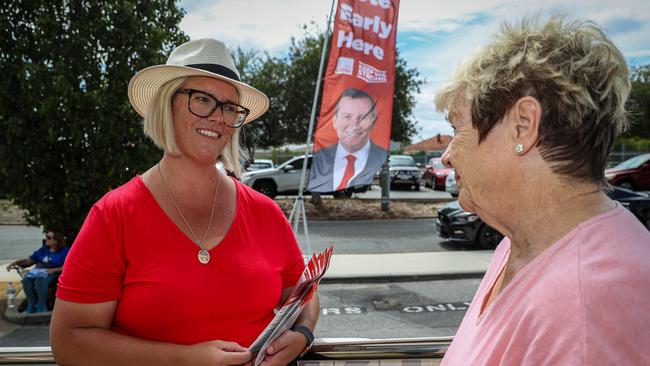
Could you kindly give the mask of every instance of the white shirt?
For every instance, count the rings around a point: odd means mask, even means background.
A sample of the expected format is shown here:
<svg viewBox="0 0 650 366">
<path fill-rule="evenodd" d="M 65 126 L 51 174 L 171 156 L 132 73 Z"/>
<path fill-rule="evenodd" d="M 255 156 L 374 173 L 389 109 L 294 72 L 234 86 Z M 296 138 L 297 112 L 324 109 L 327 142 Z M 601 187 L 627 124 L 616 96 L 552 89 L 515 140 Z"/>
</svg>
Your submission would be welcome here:
<svg viewBox="0 0 650 366">
<path fill-rule="evenodd" d="M 359 150 L 354 153 L 349 152 L 339 143 L 337 147 L 336 152 L 333 169 L 333 184 L 332 191 L 336 190 L 342 181 L 348 162 L 346 157 L 351 154 L 356 158 L 354 166 L 354 174 L 348 182 L 350 182 L 361 173 L 366 164 L 369 155 L 370 145 L 370 140 L 368 140 L 366 144 Z"/>
</svg>

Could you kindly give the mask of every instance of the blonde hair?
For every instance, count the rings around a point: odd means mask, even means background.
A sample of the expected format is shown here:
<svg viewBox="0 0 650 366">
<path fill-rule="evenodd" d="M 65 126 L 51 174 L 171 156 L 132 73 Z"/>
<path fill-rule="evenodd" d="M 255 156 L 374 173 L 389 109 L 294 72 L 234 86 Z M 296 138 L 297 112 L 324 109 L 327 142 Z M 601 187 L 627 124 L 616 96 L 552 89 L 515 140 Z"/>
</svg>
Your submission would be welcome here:
<svg viewBox="0 0 650 366">
<path fill-rule="evenodd" d="M 144 132 L 160 149 L 173 155 L 178 155 L 180 152 L 177 145 L 174 130 L 174 125 L 172 109 L 172 101 L 176 93 L 186 81 L 188 77 L 183 77 L 168 81 L 159 88 L 144 118 L 143 127 Z M 240 130 L 238 127 L 232 134 L 228 143 L 224 148 L 222 155 L 216 160 L 221 162 L 226 170 L 238 178 L 242 175 L 242 158 L 244 161 L 247 157 L 245 153 L 240 151 Z"/>
<path fill-rule="evenodd" d="M 479 133 L 480 143 L 520 97 L 534 96 L 542 105 L 538 144 L 541 156 L 549 163 L 556 174 L 607 185 L 604 175 L 606 160 L 615 139 L 628 125 L 626 112 L 624 106 L 630 91 L 629 70 L 623 55 L 597 25 L 589 21 L 565 22 L 564 17 L 555 15 L 541 26 L 538 17 L 524 19 L 519 26 L 502 23 L 499 33 L 491 44 L 481 49 L 460 67 L 450 82 L 437 93 L 435 104 L 439 112 L 448 111 L 464 101 L 471 101 L 472 123 Z"/>
</svg>

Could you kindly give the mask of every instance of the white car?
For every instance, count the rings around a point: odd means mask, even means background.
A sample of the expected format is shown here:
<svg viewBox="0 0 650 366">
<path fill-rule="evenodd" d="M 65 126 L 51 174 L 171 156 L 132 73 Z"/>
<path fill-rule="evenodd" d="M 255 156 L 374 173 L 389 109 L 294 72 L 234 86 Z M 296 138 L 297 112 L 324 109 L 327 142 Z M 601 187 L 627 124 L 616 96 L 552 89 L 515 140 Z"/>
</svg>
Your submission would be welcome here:
<svg viewBox="0 0 650 366">
<path fill-rule="evenodd" d="M 247 172 L 242 175 L 241 182 L 266 195 L 272 198 L 279 194 L 297 194 L 299 187 L 304 160 L 304 155 L 291 158 L 277 167 Z M 309 171 L 312 160 L 311 154 L 308 158 L 306 175 L 305 180 L 305 189 L 309 176 Z"/>
<path fill-rule="evenodd" d="M 449 193 L 454 197 L 458 197 L 459 193 L 456 181 L 455 175 L 455 171 L 452 170 L 447 176 L 446 178 L 445 185 L 445 191 Z"/>
</svg>

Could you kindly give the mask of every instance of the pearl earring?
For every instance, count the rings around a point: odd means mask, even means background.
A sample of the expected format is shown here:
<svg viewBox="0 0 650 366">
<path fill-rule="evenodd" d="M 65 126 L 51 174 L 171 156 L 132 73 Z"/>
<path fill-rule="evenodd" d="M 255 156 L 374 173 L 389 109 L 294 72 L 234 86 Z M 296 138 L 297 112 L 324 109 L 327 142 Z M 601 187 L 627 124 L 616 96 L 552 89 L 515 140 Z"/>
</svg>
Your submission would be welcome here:
<svg viewBox="0 0 650 366">
<path fill-rule="evenodd" d="M 523 153 L 524 149 L 524 145 L 522 144 L 516 144 L 514 149 L 515 153 L 519 154 Z"/>
</svg>

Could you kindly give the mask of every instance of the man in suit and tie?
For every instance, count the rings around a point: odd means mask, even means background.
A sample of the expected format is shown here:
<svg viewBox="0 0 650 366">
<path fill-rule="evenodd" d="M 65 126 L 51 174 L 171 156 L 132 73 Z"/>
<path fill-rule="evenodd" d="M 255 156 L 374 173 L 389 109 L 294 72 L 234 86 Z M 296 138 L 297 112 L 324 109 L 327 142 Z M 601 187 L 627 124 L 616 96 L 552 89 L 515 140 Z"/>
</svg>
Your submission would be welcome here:
<svg viewBox="0 0 650 366">
<path fill-rule="evenodd" d="M 370 184 L 375 174 L 380 168 L 386 159 L 388 151 L 374 144 L 370 139 L 370 134 L 375 124 L 377 118 L 375 101 L 369 94 L 359 89 L 349 88 L 342 93 L 336 105 L 333 120 L 333 125 L 339 140 L 337 144 L 321 149 L 314 153 L 310 174 L 308 189 L 313 192 L 330 192 L 342 190 L 349 187 Z"/>
</svg>

